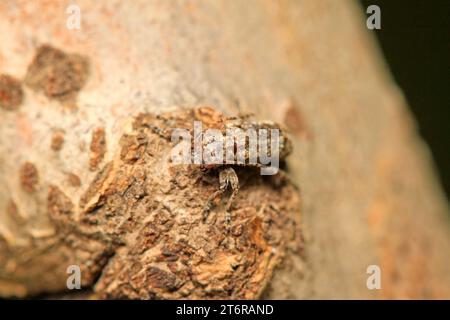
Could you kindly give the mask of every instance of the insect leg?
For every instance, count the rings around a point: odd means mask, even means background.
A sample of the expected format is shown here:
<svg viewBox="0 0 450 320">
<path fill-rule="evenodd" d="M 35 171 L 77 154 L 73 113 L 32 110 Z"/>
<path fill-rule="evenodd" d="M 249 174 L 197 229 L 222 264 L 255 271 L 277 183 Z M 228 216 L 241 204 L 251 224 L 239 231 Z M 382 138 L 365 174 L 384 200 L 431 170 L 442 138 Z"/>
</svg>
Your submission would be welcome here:
<svg viewBox="0 0 450 320">
<path fill-rule="evenodd" d="M 207 218 L 213 205 L 216 198 L 224 193 L 228 186 L 229 182 L 226 175 L 226 169 L 221 171 L 220 170 L 219 177 L 219 190 L 218 190 L 214 192 L 209 196 L 207 201 L 203 210 L 203 220 L 205 221 Z"/>
<path fill-rule="evenodd" d="M 226 215 L 225 219 L 227 224 L 231 224 L 232 215 L 230 210 L 233 202 L 239 190 L 239 180 L 237 175 L 235 171 L 231 167 L 227 169 L 227 179 L 232 189 L 232 193 L 226 205 Z"/>
</svg>

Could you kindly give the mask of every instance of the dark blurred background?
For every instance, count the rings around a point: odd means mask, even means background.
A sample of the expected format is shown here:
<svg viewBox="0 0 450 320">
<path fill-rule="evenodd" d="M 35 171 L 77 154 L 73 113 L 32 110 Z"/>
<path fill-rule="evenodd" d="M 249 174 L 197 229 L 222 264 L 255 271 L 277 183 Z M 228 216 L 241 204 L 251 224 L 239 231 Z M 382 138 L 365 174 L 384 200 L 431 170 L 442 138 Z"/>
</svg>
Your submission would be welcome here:
<svg viewBox="0 0 450 320">
<path fill-rule="evenodd" d="M 379 6 L 381 10 L 381 30 L 374 30 L 387 62 L 396 81 L 403 91 L 419 125 L 421 134 L 430 147 L 443 185 L 448 199 L 450 198 L 450 65 L 450 0 L 360 0 L 365 13 L 368 6 L 374 4 Z"/>
</svg>

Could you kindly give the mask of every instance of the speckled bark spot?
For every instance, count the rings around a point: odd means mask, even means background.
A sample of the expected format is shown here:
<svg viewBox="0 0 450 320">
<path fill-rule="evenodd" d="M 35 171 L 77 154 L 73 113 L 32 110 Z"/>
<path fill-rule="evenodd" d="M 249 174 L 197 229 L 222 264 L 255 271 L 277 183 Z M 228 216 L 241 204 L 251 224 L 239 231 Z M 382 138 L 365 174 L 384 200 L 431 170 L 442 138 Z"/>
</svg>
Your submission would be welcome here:
<svg viewBox="0 0 450 320">
<path fill-rule="evenodd" d="M 52 137 L 51 142 L 51 146 L 52 150 L 56 151 L 60 151 L 62 149 L 64 142 L 64 133 L 62 132 L 55 132 Z"/>
<path fill-rule="evenodd" d="M 43 45 L 38 48 L 35 56 L 27 72 L 25 83 L 34 90 L 43 92 L 47 97 L 63 101 L 68 101 L 73 100 L 84 85 L 87 79 L 89 66 L 87 58 L 76 54 L 67 54 L 60 50 L 47 45 Z"/>
<path fill-rule="evenodd" d="M 166 291 L 173 291 L 177 289 L 181 284 L 179 280 L 173 273 L 162 270 L 156 267 L 150 266 L 147 270 L 147 281 L 148 281 L 147 285 L 155 289 L 162 289 Z"/>
<path fill-rule="evenodd" d="M 103 128 L 97 128 L 93 133 L 90 148 L 91 153 L 90 158 L 90 168 L 91 170 L 95 170 L 99 167 L 98 166 L 103 159 L 106 152 L 106 141 L 105 132 Z"/>
<path fill-rule="evenodd" d="M 120 143 L 122 147 L 120 156 L 122 160 L 128 163 L 132 163 L 141 157 L 146 148 L 147 144 L 147 139 L 146 135 L 141 134 L 139 135 L 125 135 L 121 138 Z"/>
<path fill-rule="evenodd" d="M 294 105 L 290 105 L 288 109 L 287 109 L 284 117 L 284 121 L 286 125 L 292 133 L 299 137 L 305 138 L 309 138 L 310 137 L 310 133 L 308 128 L 305 122 L 304 118 Z"/>
<path fill-rule="evenodd" d="M 21 166 L 20 171 L 20 181 L 23 189 L 28 192 L 34 192 L 39 181 L 39 177 L 38 172 L 36 168 L 33 164 L 29 162 L 26 162 Z"/>
<path fill-rule="evenodd" d="M 71 213 L 73 209 L 73 205 L 69 198 L 57 187 L 53 185 L 49 187 L 47 200 L 48 202 L 48 212 L 55 216 L 60 215 L 66 215 Z"/>
<path fill-rule="evenodd" d="M 76 174 L 70 173 L 68 175 L 68 180 L 69 184 L 73 187 L 80 187 L 81 185 L 81 181 L 79 177 Z"/>
<path fill-rule="evenodd" d="M 0 107 L 7 110 L 16 110 L 21 104 L 23 100 L 23 91 L 20 82 L 12 77 L 7 75 L 0 75 Z"/>
</svg>

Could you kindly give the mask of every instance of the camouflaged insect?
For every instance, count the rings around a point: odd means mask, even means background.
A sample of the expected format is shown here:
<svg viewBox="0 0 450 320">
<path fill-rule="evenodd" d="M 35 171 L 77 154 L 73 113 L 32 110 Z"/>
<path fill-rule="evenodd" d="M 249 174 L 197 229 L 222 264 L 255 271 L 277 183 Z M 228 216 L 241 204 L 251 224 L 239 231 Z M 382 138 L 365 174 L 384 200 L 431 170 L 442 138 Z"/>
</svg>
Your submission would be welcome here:
<svg viewBox="0 0 450 320">
<path fill-rule="evenodd" d="M 201 132 L 195 132 L 195 122 L 194 123 L 194 129 L 189 128 L 190 131 L 194 131 L 192 136 L 194 140 L 200 138 L 200 148 L 191 145 L 193 157 L 195 160 L 196 153 L 202 155 L 204 150 L 211 144 L 219 145 L 221 149 L 221 160 L 215 163 L 205 163 L 200 161 L 197 165 L 204 170 L 219 169 L 219 189 L 211 194 L 206 203 L 203 210 L 204 221 L 206 220 L 213 205 L 215 200 L 225 192 L 230 187 L 232 191 L 231 195 L 226 205 L 226 221 L 228 225 L 231 220 L 230 208 L 239 190 L 239 179 L 232 166 L 266 167 L 261 161 L 262 157 L 259 153 L 263 149 L 267 155 L 273 156 L 276 151 L 277 165 L 287 157 L 292 151 L 292 144 L 285 131 L 281 126 L 271 121 L 249 121 L 250 115 L 246 115 L 234 117 L 226 117 L 217 111 L 210 107 L 199 107 L 192 110 L 194 121 L 201 123 L 201 128 L 206 128 Z M 204 132 L 211 129 L 217 130 L 223 134 L 215 135 L 209 140 L 204 137 L 208 134 Z M 164 136 L 161 127 L 151 126 L 153 131 Z M 276 146 L 277 150 L 272 150 L 274 146 L 272 141 L 274 130 L 277 134 Z M 252 151 L 250 141 L 253 137 L 254 141 Z M 266 135 L 259 135 L 260 131 L 265 131 Z M 164 129 L 166 139 L 168 135 L 167 129 Z M 278 167 L 271 169 L 276 169 L 273 174 L 278 173 Z M 253 132 L 254 136 L 250 137 L 249 132 Z M 174 130 L 181 128 L 171 128 Z M 231 157 L 227 156 L 231 152 Z M 240 141 L 242 145 L 238 145 Z"/>
<path fill-rule="evenodd" d="M 54 229 L 24 246 L 12 246 L 0 238 L 0 294 L 4 296 L 27 296 L 44 292 L 59 292 L 67 290 L 67 267 L 75 265 L 80 267 L 82 287 L 91 289 L 97 298 L 131 299 L 254 299 L 261 296 L 274 270 L 288 250 L 299 251 L 302 245 L 300 230 L 300 199 L 296 189 L 280 170 L 274 176 L 261 176 L 258 165 L 221 165 L 173 164 L 170 156 L 175 144 L 171 140 L 172 128 L 186 128 L 193 131 L 193 121 L 201 121 L 205 129 L 213 127 L 222 131 L 232 124 L 241 127 L 280 127 L 266 122 L 250 122 L 247 117 L 227 118 L 214 108 L 177 109 L 156 115 L 148 113 L 137 115 L 121 137 L 117 149 L 108 152 L 96 171 L 96 176 L 77 201 L 66 194 L 58 181 L 51 185 L 37 184 L 35 192 L 47 192 L 45 213 Z M 280 160 L 289 155 L 291 144 L 281 129 Z M 226 194 L 230 186 L 232 190 L 228 200 L 220 195 Z M 12 206 L 10 211 L 21 210 Z"/>
</svg>

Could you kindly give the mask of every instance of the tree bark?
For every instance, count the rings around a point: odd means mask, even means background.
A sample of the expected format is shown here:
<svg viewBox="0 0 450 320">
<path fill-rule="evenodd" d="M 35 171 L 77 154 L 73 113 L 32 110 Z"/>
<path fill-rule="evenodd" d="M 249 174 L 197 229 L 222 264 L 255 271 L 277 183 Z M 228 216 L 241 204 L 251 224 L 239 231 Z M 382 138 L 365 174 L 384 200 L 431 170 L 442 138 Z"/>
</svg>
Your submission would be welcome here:
<svg viewBox="0 0 450 320">
<path fill-rule="evenodd" d="M 393 81 L 370 32 L 366 28 L 362 9 L 352 1 L 94 1 L 76 1 L 81 10 L 81 30 L 66 28 L 68 1 L 1 1 L 0 6 L 0 72 L 6 76 L 0 82 L 1 99 L 0 110 L 0 296 L 23 296 L 66 291 L 67 267 L 74 264 L 81 266 L 83 287 L 92 288 L 99 297 L 156 298 L 421 298 L 450 298 L 450 227 L 448 203 L 439 185 L 427 147 L 419 137 L 405 99 Z M 241 189 L 233 208 L 233 234 L 221 237 L 224 208 L 219 202 L 207 225 L 199 219 L 202 204 L 218 185 L 218 176 L 189 168 L 170 168 L 166 158 L 171 146 L 151 128 L 170 128 L 169 123 L 190 123 L 199 117 L 191 107 L 211 106 L 204 119 L 213 127 L 225 117 L 251 112 L 260 120 L 273 120 L 290 128 L 295 151 L 287 159 L 286 176 L 294 183 L 262 179 L 254 168 L 243 167 L 238 173 Z M 366 285 L 369 265 L 381 267 L 381 290 L 369 290 Z"/>
</svg>

